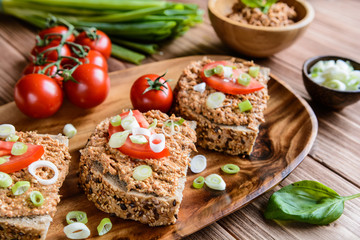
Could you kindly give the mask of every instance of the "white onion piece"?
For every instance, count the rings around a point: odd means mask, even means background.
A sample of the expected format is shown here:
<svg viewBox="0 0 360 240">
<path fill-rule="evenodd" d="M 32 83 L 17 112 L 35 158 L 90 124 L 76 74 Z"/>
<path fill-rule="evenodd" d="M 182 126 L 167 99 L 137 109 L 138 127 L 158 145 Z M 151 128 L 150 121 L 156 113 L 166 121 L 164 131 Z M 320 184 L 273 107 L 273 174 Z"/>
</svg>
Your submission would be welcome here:
<svg viewBox="0 0 360 240">
<path fill-rule="evenodd" d="M 194 86 L 193 89 L 196 91 L 201 93 L 201 94 L 205 91 L 206 87 L 206 83 L 205 82 L 201 82 L 203 83 L 200 83 Z"/>
<path fill-rule="evenodd" d="M 207 98 L 206 103 L 207 107 L 212 108 L 217 108 L 222 106 L 224 101 L 226 97 L 222 92 L 214 92 L 216 93 L 211 93 Z"/>
<path fill-rule="evenodd" d="M 132 131 L 132 135 L 144 135 L 150 137 L 151 133 L 152 132 L 148 129 L 144 128 L 133 128 Z"/>
<path fill-rule="evenodd" d="M 140 126 L 135 117 L 129 114 L 128 116 L 123 119 L 122 118 L 121 125 L 125 130 L 132 130 L 134 128 L 140 128 Z"/>
<path fill-rule="evenodd" d="M 15 134 L 15 127 L 13 125 L 9 124 L 1 124 L 0 127 L 0 136 L 1 138 L 5 138 L 7 137 L 11 134 Z"/>
<path fill-rule="evenodd" d="M 201 155 L 197 155 L 193 157 L 190 164 L 191 165 L 190 168 L 193 173 L 199 173 L 205 170 L 205 169 L 207 165 L 207 160 L 205 156 Z"/>
<path fill-rule="evenodd" d="M 233 74 L 233 70 L 232 67 L 223 66 L 225 67 L 223 67 L 224 75 L 223 73 L 224 78 L 232 78 Z"/>
<path fill-rule="evenodd" d="M 75 222 L 66 226 L 63 230 L 66 235 L 67 238 L 72 239 L 84 239 L 89 237 L 90 235 L 90 231 L 88 227 L 83 223 L 79 222 Z"/>
<path fill-rule="evenodd" d="M 165 135 L 163 134 L 152 134 L 149 139 L 150 147 L 153 152 L 158 153 L 164 150 L 165 146 Z M 155 140 L 160 140 L 160 142 L 156 144 L 152 142 Z"/>
<path fill-rule="evenodd" d="M 77 129 L 71 124 L 69 123 L 65 125 L 63 129 L 63 131 L 64 135 L 68 137 L 69 138 L 71 138 L 75 136 L 77 132 Z"/>
<path fill-rule="evenodd" d="M 30 174 L 34 176 L 40 184 L 46 185 L 50 185 L 56 183 L 57 180 L 59 175 L 59 171 L 57 167 L 52 162 L 44 160 L 39 160 L 32 163 L 28 166 L 28 170 Z M 43 179 L 36 175 L 36 168 L 47 167 L 53 170 L 54 172 L 54 176 L 50 179 Z"/>
</svg>

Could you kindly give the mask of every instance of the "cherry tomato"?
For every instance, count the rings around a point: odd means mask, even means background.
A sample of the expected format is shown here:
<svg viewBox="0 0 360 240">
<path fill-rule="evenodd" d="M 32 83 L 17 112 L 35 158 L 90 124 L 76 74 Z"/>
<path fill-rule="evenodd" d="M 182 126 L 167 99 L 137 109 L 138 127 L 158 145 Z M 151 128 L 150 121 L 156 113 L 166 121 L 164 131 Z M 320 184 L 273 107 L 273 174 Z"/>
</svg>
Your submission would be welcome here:
<svg viewBox="0 0 360 240">
<path fill-rule="evenodd" d="M 108 94 L 110 87 L 110 80 L 106 71 L 99 67 L 93 64 L 82 64 L 76 68 L 72 75 L 72 77 L 78 82 L 70 81 L 66 81 L 64 84 L 64 89 L 70 101 L 75 105 L 82 108 L 91 108 L 96 106 L 102 103 L 106 98 Z"/>
<path fill-rule="evenodd" d="M 227 66 L 231 66 L 231 63 L 224 61 L 215 61 L 217 62 L 210 63 L 204 66 L 200 73 L 202 80 L 211 87 L 222 92 L 235 95 L 238 94 L 246 94 L 254 92 L 260 90 L 265 87 L 261 84 L 261 83 L 252 78 L 248 86 L 245 86 L 232 81 L 224 81 L 224 77 L 217 75 L 213 75 L 209 77 L 205 77 L 204 71 L 208 69 L 212 69 L 219 65 Z M 241 73 L 241 71 L 237 69 L 236 68 L 233 72 L 233 78 L 237 78 Z"/>
<path fill-rule="evenodd" d="M 58 46 L 58 43 L 54 42 L 51 42 L 49 45 L 41 47 L 40 46 L 36 46 L 32 49 L 31 54 L 31 55 L 35 56 L 44 51 L 50 48 Z M 55 48 L 54 50 L 51 50 L 45 53 L 44 54 L 47 60 L 50 61 L 54 61 L 58 60 L 58 53 Z M 61 48 L 60 55 L 63 56 L 71 56 L 71 52 L 69 47 L 66 45 L 65 45 Z"/>
<path fill-rule="evenodd" d="M 75 42 L 79 44 L 89 46 L 91 49 L 99 51 L 107 60 L 110 56 L 111 52 L 111 41 L 109 37 L 103 32 L 97 29 L 96 34 L 100 36 L 100 38 L 96 40 L 93 40 L 88 37 L 85 31 L 80 33 L 77 37 L 76 36 Z"/>
<path fill-rule="evenodd" d="M 131 141 L 129 137 L 128 137 L 125 143 L 119 148 L 118 149 L 120 152 L 133 158 L 142 159 L 158 159 L 164 157 L 171 155 L 170 154 L 169 150 L 166 148 L 162 151 L 158 153 L 153 152 L 150 147 L 150 143 L 142 144 L 136 144 L 132 142 Z M 149 126 L 148 122 L 146 120 L 142 114 L 137 110 L 133 110 L 133 115 L 139 123 L 140 127 L 144 128 L 148 128 Z M 116 127 L 112 126 L 113 125 L 109 124 L 109 134 L 111 138 L 111 135 L 117 132 L 124 131 L 124 130 L 121 125 Z M 122 119 L 126 117 L 129 113 L 130 112 L 126 112 L 119 115 Z"/>
<path fill-rule="evenodd" d="M 159 110 L 163 112 L 168 112 L 172 104 L 173 98 L 173 94 L 170 86 L 163 77 L 155 74 L 147 74 L 140 77 L 133 83 L 130 93 L 130 97 L 132 104 L 134 108 L 140 110 L 141 112 L 145 112 L 154 109 Z M 146 91 L 150 88 L 151 90 Z"/>
<path fill-rule="evenodd" d="M 101 53 L 95 50 L 90 50 L 88 53 L 87 57 L 83 58 L 78 58 L 78 60 L 79 60 L 83 63 L 93 64 L 98 66 L 102 68 L 107 72 L 108 68 L 107 60 L 105 58 Z M 65 69 L 66 68 L 71 68 L 75 66 L 76 64 L 76 62 L 68 58 L 64 64 Z M 75 54 L 71 54 L 74 56 L 72 57 L 76 57 Z"/>
<path fill-rule="evenodd" d="M 11 173 L 15 172 L 27 167 L 32 163 L 40 159 L 43 154 L 44 154 L 44 150 L 43 146 L 40 145 L 26 144 L 28 147 L 27 151 L 23 154 L 17 156 L 11 155 L 11 150 L 14 143 L 15 142 L 10 142 L 0 141 L 0 152 L 1 156 L 10 155 L 10 157 L 9 161 L 4 163 L 0 165 L 0 172 Z"/>
<path fill-rule="evenodd" d="M 25 75 L 33 73 L 38 73 L 45 67 L 55 61 L 50 61 L 50 62 L 43 65 L 36 65 L 33 63 L 29 63 L 25 68 L 23 72 L 23 75 Z M 45 74 L 52 77 L 59 85 L 61 88 L 63 84 L 63 77 L 59 76 L 61 75 L 55 75 L 56 74 L 57 70 L 57 66 L 53 65 L 46 70 Z M 60 70 L 62 68 L 61 64 L 60 66 Z"/>
<path fill-rule="evenodd" d="M 45 75 L 35 73 L 31 74 L 25 75 L 19 80 L 15 86 L 14 98 L 17 106 L 23 113 L 30 117 L 37 118 L 43 118 L 48 117 L 56 113 L 59 109 L 63 101 L 63 94 L 62 90 L 55 80 Z"/>
<path fill-rule="evenodd" d="M 53 26 L 55 27 L 48 28 L 43 30 L 39 32 L 39 35 L 41 39 L 44 39 L 45 35 L 52 34 L 59 34 L 63 35 L 67 33 L 68 32 L 68 28 L 64 26 Z M 61 40 L 61 36 L 55 35 L 51 35 L 53 36 L 49 36 L 48 39 L 53 39 L 53 41 L 59 41 Z M 72 34 L 65 40 L 67 41 L 74 42 L 75 38 L 76 37 Z"/>
</svg>

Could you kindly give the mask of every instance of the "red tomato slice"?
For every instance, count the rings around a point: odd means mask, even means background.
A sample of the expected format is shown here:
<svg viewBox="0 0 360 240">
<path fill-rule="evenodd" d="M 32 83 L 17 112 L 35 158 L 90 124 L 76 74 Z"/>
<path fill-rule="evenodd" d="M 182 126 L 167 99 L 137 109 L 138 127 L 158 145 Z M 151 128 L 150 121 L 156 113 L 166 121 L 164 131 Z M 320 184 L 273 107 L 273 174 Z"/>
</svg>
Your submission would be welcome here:
<svg viewBox="0 0 360 240">
<path fill-rule="evenodd" d="M 208 69 L 212 69 L 219 65 L 227 66 L 231 65 L 231 63 L 224 61 L 215 61 L 217 62 L 210 63 L 204 66 L 200 74 L 204 82 L 205 82 L 211 87 L 224 93 L 236 95 L 237 94 L 246 94 L 254 92 L 260 90 L 265 87 L 261 84 L 261 83 L 252 78 L 248 86 L 241 85 L 236 82 L 235 83 L 231 81 L 229 82 L 225 82 L 223 77 L 217 75 L 213 75 L 209 77 L 205 77 L 204 71 Z M 236 78 L 241 74 L 240 70 L 235 69 L 234 72 L 234 78 Z"/>
<path fill-rule="evenodd" d="M 142 144 L 135 144 L 131 142 L 130 138 L 127 138 L 127 139 L 124 145 L 117 149 L 120 151 L 120 152 L 133 158 L 142 159 L 149 159 L 147 158 L 157 159 L 168 156 L 170 155 L 169 150 L 166 148 L 162 151 L 158 153 L 153 152 L 150 147 L 150 143 Z M 137 110 L 133 110 L 133 115 L 139 123 L 140 127 L 144 128 L 148 128 L 149 124 L 148 123 L 142 114 Z M 109 134 L 111 138 L 111 135 L 117 132 L 124 131 L 124 130 L 121 125 L 116 127 L 115 127 L 110 124 L 109 125 Z M 126 112 L 126 113 L 119 114 L 122 119 L 126 117 L 129 113 L 130 112 Z M 149 140 L 147 137 L 146 138 Z"/>
<path fill-rule="evenodd" d="M 8 173 L 12 173 L 20 170 L 27 167 L 32 163 L 40 159 L 43 154 L 44 154 L 44 150 L 43 146 L 40 145 L 26 144 L 28 147 L 27 152 L 23 154 L 22 155 L 16 156 L 11 155 L 11 153 L 12 145 L 13 147 L 14 142 L 10 142 L 0 141 L 0 156 L 9 155 L 11 156 L 9 161 L 0 165 L 0 172 Z"/>
</svg>

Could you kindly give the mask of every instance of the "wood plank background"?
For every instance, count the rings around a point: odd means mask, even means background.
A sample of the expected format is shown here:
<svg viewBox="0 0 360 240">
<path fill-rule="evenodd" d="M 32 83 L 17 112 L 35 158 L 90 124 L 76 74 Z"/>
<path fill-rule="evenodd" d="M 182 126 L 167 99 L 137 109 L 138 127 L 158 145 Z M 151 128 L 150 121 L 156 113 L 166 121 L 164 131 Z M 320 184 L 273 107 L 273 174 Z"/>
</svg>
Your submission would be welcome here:
<svg viewBox="0 0 360 240">
<path fill-rule="evenodd" d="M 317 180 L 334 189 L 341 195 L 350 195 L 360 192 L 360 133 L 360 102 L 339 111 L 332 111 L 318 106 L 311 101 L 303 85 L 301 75 L 301 68 L 303 63 L 307 58 L 318 55 L 338 55 L 348 57 L 360 62 L 360 16 L 358 12 L 360 8 L 360 0 L 307 0 L 315 8 L 316 16 L 314 21 L 303 36 L 291 47 L 269 58 L 263 59 L 254 59 L 257 63 L 271 68 L 273 73 L 292 87 L 298 94 L 306 99 L 314 109 L 319 121 L 319 130 L 317 139 L 312 150 L 299 167 L 274 190 L 296 181 L 308 179 Z M 274 191 L 270 191 L 242 209 L 187 237 L 187 239 L 354 239 L 360 239 L 360 199 L 356 199 L 346 202 L 344 214 L 337 221 L 326 226 L 315 226 L 299 223 L 287 223 L 264 220 L 263 213 L 269 197 Z M 0 15 L 0 105 L 13 101 L 13 88 L 27 62 L 30 51 L 34 44 L 35 29 L 29 25 L 9 16 Z M 152 62 L 182 56 L 202 54 L 225 54 L 243 58 L 245 57 L 235 53 L 221 43 L 212 28 L 206 14 L 204 23 L 192 29 L 182 37 L 163 44 L 160 49 L 159 53 L 147 58 L 143 63 Z M 109 70 L 114 71 L 135 66 L 112 58 L 109 61 Z M 201 0 L 188 1 L 197 3 L 205 10 L 207 1 Z"/>
</svg>

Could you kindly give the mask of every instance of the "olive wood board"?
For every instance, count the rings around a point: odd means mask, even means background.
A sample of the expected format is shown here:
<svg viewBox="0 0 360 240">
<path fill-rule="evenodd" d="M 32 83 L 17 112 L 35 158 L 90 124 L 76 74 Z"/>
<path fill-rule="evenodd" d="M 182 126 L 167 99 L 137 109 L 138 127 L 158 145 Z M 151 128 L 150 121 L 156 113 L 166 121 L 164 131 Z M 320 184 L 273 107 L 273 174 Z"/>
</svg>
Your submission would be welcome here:
<svg viewBox="0 0 360 240">
<path fill-rule="evenodd" d="M 195 232 L 223 217 L 237 210 L 275 186 L 295 169 L 310 151 L 317 134 L 317 118 L 305 100 L 298 96 L 282 81 L 272 75 L 268 85 L 270 98 L 265 115 L 266 122 L 261 125 L 259 134 L 253 152 L 250 156 L 231 156 L 198 148 L 198 153 L 207 156 L 207 167 L 205 171 L 196 175 L 189 171 L 177 223 L 169 226 L 152 227 L 133 221 L 110 216 L 113 226 L 112 231 L 99 238 L 96 228 L 102 218 L 110 215 L 97 210 L 92 202 L 88 201 L 83 192 L 77 187 L 78 179 L 77 175 L 79 160 L 79 150 L 84 147 L 89 137 L 97 124 L 105 118 L 119 114 L 123 109 L 132 107 L 129 96 L 131 84 L 143 74 L 152 73 L 160 74 L 167 72 L 166 79 L 173 79 L 170 86 L 173 88 L 183 69 L 192 61 L 200 60 L 205 56 L 187 56 L 148 64 L 110 73 L 111 81 L 111 89 L 108 97 L 104 103 L 95 108 L 88 110 L 80 109 L 65 101 L 59 112 L 47 119 L 31 119 L 22 114 L 17 108 L 14 102 L 9 103 L 0 107 L 0 123 L 11 123 L 20 131 L 36 130 L 40 133 L 59 134 L 66 123 L 71 123 L 77 128 L 78 132 L 76 136 L 70 140 L 70 148 L 72 159 L 69 173 L 60 191 L 62 197 L 52 224 L 47 235 L 47 239 L 66 239 L 62 229 L 66 226 L 65 216 L 69 211 L 78 210 L 87 212 L 89 221 L 87 225 L 91 231 L 90 239 L 178 239 Z M 197 190 L 191 187 L 193 180 L 200 175 L 204 177 L 212 173 L 221 174 L 227 185 L 226 190 L 222 191 L 211 190 L 206 187 Z M 221 172 L 220 167 L 227 163 L 235 163 L 241 168 L 240 172 L 234 175 L 228 175 Z M 217 60 L 228 60 L 230 56 L 211 55 L 207 57 Z"/>
</svg>

